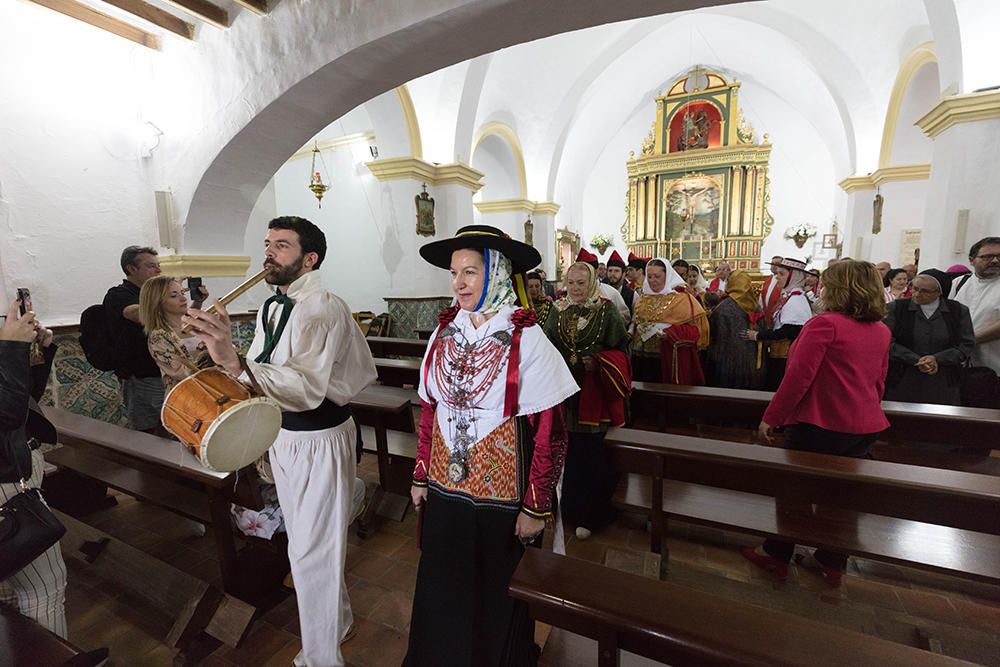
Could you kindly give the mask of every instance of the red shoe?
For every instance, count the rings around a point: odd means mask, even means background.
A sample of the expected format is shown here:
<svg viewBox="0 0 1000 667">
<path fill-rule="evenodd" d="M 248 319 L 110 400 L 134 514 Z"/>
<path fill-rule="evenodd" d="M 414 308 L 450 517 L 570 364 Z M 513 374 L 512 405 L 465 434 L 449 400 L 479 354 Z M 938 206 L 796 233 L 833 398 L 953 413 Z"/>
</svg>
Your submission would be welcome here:
<svg viewBox="0 0 1000 667">
<path fill-rule="evenodd" d="M 774 574 L 783 579 L 787 577 L 788 571 L 788 564 L 777 559 L 769 555 L 757 553 L 755 549 L 751 547 L 743 547 L 739 550 L 744 557 L 755 565 L 765 570 Z"/>
<path fill-rule="evenodd" d="M 826 566 L 822 566 L 822 573 L 824 581 L 826 582 L 828 586 L 835 589 L 840 587 L 844 573 L 844 572 L 838 569 L 830 568 Z"/>
</svg>

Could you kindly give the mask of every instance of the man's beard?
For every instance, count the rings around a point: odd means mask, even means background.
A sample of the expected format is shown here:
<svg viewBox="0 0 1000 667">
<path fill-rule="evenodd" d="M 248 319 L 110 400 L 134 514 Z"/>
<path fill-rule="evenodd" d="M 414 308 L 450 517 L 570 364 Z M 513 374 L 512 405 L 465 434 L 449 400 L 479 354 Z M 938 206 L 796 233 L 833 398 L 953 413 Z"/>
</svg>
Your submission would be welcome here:
<svg viewBox="0 0 1000 667">
<path fill-rule="evenodd" d="M 622 285 L 624 280 L 624 276 L 620 277 L 617 281 L 613 280 L 610 276 L 607 279 L 610 286 L 616 289 L 620 289 Z"/>
<path fill-rule="evenodd" d="M 265 277 L 265 282 L 271 285 L 283 286 L 288 285 L 300 276 L 303 266 L 303 257 L 301 257 L 292 264 L 287 266 L 281 266 L 272 262 L 268 262 L 267 266 L 271 268 L 271 272 Z"/>
</svg>

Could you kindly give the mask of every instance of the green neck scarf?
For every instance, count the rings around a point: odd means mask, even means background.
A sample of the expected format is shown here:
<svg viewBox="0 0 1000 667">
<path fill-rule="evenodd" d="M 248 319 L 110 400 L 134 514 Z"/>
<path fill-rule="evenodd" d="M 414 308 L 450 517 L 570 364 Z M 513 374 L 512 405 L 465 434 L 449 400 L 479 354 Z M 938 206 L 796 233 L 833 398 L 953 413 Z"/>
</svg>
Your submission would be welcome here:
<svg viewBox="0 0 1000 667">
<path fill-rule="evenodd" d="M 255 363 L 270 363 L 272 353 L 285 328 L 294 304 L 293 300 L 285 294 L 277 293 L 266 300 L 263 307 L 262 319 L 264 331 L 264 345 L 262 351 L 255 359 Z M 270 323 L 270 306 L 276 303 L 282 305 L 282 311 L 275 326 L 272 331 Z"/>
</svg>

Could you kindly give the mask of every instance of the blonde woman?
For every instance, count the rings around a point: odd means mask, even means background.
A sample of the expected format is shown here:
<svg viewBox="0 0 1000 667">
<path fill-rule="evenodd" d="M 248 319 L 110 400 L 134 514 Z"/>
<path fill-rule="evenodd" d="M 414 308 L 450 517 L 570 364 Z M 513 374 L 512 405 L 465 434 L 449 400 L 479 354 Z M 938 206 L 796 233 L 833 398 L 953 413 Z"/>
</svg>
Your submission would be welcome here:
<svg viewBox="0 0 1000 667">
<path fill-rule="evenodd" d="M 165 392 L 169 393 L 175 385 L 200 369 L 214 365 L 204 344 L 192 334 L 187 335 L 182 332 L 181 318 L 188 311 L 188 302 L 185 290 L 178 279 L 162 275 L 151 278 L 144 283 L 140 291 L 139 318 L 146 332 L 149 352 L 161 371 Z M 255 500 L 264 506 L 259 511 L 232 504 L 232 513 L 237 526 L 244 534 L 269 539 L 276 533 L 284 530 L 283 516 L 279 506 L 274 485 L 261 482 L 258 487 L 261 496 Z M 254 475 L 252 466 L 247 469 L 253 480 Z"/>
<path fill-rule="evenodd" d="M 199 369 L 213 365 L 205 347 L 193 334 L 183 334 L 181 319 L 186 313 L 189 307 L 186 293 L 178 279 L 160 275 L 147 280 L 140 292 L 139 317 L 146 333 L 149 352 L 161 371 L 165 392 L 169 392 L 176 384 Z"/>
</svg>

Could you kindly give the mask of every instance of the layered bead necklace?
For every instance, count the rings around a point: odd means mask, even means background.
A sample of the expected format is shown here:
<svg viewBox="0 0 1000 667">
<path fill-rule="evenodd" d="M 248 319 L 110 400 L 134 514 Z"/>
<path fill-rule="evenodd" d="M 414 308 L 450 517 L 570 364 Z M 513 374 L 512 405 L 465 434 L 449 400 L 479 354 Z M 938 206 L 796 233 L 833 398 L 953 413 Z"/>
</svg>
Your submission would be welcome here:
<svg viewBox="0 0 1000 667">
<path fill-rule="evenodd" d="M 479 438 L 475 423 L 474 410 L 485 397 L 506 364 L 510 347 L 511 335 L 507 330 L 498 331 L 474 341 L 468 339 L 463 331 L 450 325 L 441 330 L 434 363 L 434 376 L 436 384 L 442 394 L 442 400 L 448 411 L 447 421 L 450 432 L 450 451 L 448 467 L 448 478 L 455 484 L 461 483 L 469 474 L 468 459 L 470 451 Z"/>
</svg>

